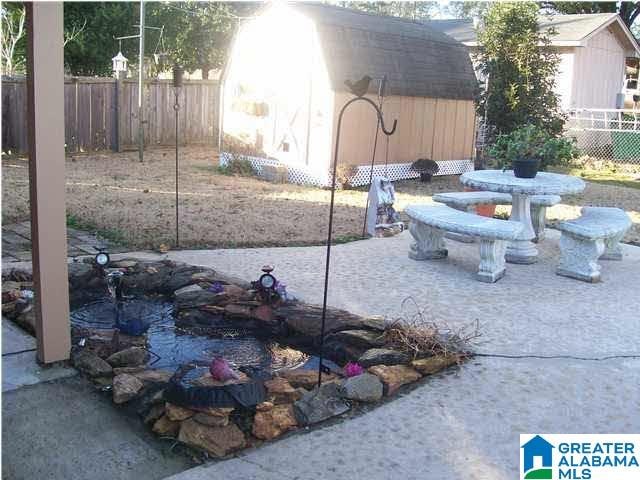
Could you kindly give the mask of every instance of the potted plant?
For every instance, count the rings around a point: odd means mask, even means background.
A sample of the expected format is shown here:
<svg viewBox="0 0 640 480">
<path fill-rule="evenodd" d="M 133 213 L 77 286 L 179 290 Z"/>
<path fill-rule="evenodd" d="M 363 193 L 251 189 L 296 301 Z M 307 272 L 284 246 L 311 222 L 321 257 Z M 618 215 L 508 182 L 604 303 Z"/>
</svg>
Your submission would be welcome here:
<svg viewBox="0 0 640 480">
<path fill-rule="evenodd" d="M 418 159 L 411 164 L 411 170 L 416 172 L 420 174 L 420 178 L 421 182 L 430 182 L 434 174 L 438 173 L 439 169 L 438 164 L 434 161 L 430 159 Z"/>
<path fill-rule="evenodd" d="M 544 171 L 550 165 L 566 164 L 578 156 L 578 151 L 572 141 L 561 137 L 554 137 L 541 128 L 534 125 L 528 125 L 519 128 L 508 134 L 498 136 L 495 143 L 488 149 L 488 153 L 496 162 L 498 167 L 505 169 L 511 166 L 516 177 L 523 178 L 534 178 L 539 171 Z"/>
</svg>

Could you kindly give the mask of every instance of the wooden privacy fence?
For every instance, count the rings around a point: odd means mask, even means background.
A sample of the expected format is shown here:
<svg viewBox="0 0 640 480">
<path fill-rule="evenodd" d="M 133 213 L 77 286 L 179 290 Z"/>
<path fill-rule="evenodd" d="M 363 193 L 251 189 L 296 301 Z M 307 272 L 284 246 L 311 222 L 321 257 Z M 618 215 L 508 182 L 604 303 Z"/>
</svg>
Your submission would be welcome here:
<svg viewBox="0 0 640 480">
<path fill-rule="evenodd" d="M 85 152 L 99 150 L 110 150 L 119 151 L 138 147 L 138 83 L 132 79 L 117 81 L 112 78 L 94 78 L 72 77 L 65 79 L 64 87 L 65 105 L 65 142 L 67 152 Z M 181 144 L 214 143 L 217 137 L 218 121 L 218 80 L 185 80 L 179 94 L 179 135 Z M 144 135 L 145 146 L 175 144 L 174 90 L 171 80 L 150 80 L 145 82 Z M 27 119 L 26 79 L 22 77 L 2 77 L 2 150 L 23 153 L 27 152 Z"/>
</svg>

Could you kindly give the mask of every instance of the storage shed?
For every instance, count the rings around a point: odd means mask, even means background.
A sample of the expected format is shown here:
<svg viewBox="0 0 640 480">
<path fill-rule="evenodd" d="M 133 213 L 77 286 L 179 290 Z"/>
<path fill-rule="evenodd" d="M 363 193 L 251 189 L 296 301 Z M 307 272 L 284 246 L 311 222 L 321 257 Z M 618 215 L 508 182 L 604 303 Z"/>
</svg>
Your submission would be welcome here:
<svg viewBox="0 0 640 480">
<path fill-rule="evenodd" d="M 388 143 L 380 131 L 376 153 L 376 171 L 393 179 L 417 177 L 416 173 L 410 171 L 410 163 L 419 158 L 431 158 L 440 164 L 440 174 L 457 174 L 473 169 L 475 113 L 473 99 L 477 83 L 466 47 L 454 39 L 424 24 L 398 18 L 372 15 L 343 8 L 313 3 L 270 4 L 256 17 L 242 24 L 235 37 L 222 78 L 221 101 L 221 161 L 223 165 L 230 157 L 225 153 L 233 141 L 242 141 L 263 154 L 249 158 L 260 173 L 264 165 L 285 165 L 291 182 L 327 185 L 336 135 L 338 113 L 343 104 L 352 97 L 344 83 L 368 75 L 372 78 L 367 96 L 377 102 L 379 80 L 386 74 L 387 84 L 383 108 L 386 121 L 398 120 L 397 130 Z M 371 106 L 363 102 L 352 105 L 343 116 L 339 164 L 354 166 L 351 184 L 358 185 L 367 184 L 378 118 Z"/>
</svg>

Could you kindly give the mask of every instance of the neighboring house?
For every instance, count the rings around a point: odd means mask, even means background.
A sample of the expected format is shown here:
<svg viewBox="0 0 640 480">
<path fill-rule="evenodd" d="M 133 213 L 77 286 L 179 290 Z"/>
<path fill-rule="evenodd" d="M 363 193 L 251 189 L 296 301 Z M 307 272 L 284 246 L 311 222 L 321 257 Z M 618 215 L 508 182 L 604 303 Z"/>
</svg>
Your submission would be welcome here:
<svg viewBox="0 0 640 480">
<path fill-rule="evenodd" d="M 541 16 L 539 21 L 540 29 L 556 31 L 550 38 L 552 47 L 560 57 L 561 61 L 556 82 L 556 89 L 561 98 L 561 107 L 566 110 L 586 108 L 619 108 L 623 105 L 618 94 L 625 94 L 629 102 L 633 95 L 638 93 L 638 57 L 640 57 L 640 48 L 632 33 L 616 13 L 605 13 L 603 14 L 588 14 Z M 460 41 L 468 47 L 472 56 L 478 51 L 479 47 L 474 26 L 471 20 L 432 20 L 427 24 Z"/>
<path fill-rule="evenodd" d="M 377 103 L 379 79 L 386 75 L 388 79 L 383 110 L 388 129 L 397 118 L 397 130 L 387 143 L 381 131 L 377 143 L 375 172 L 384 173 L 384 162 L 389 162 L 388 175 L 393 179 L 416 177 L 417 173 L 409 171 L 410 163 L 419 158 L 430 158 L 440 162 L 440 174 L 454 174 L 473 169 L 475 114 L 473 99 L 477 83 L 466 47 L 452 38 L 420 23 L 391 17 L 376 16 L 338 7 L 303 2 L 290 4 L 271 4 L 256 17 L 242 24 L 234 40 L 221 81 L 221 163 L 227 162 L 225 139 L 242 140 L 271 159 L 250 158 L 260 172 L 265 165 L 286 165 L 289 181 L 327 186 L 335 144 L 338 114 L 344 103 L 354 97 L 346 90 L 345 80 L 355 81 L 366 75 L 373 77 L 367 96 Z M 368 181 L 377 123 L 374 109 L 362 101 L 351 106 L 344 115 L 341 133 L 339 164 L 354 167 L 353 184 L 362 185 Z"/>
</svg>

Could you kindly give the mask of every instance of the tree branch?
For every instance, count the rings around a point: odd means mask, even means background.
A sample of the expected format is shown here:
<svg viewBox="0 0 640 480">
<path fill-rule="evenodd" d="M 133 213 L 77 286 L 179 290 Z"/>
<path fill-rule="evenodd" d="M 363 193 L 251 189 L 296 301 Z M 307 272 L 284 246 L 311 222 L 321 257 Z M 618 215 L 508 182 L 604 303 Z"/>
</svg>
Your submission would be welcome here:
<svg viewBox="0 0 640 480">
<path fill-rule="evenodd" d="M 84 23 L 78 30 L 76 25 L 74 24 L 72 28 L 71 32 L 65 32 L 64 35 L 64 42 L 63 46 L 65 46 L 70 42 L 76 40 L 79 35 L 83 32 L 85 28 L 87 23 L 87 19 L 85 17 L 84 19 Z"/>
</svg>

